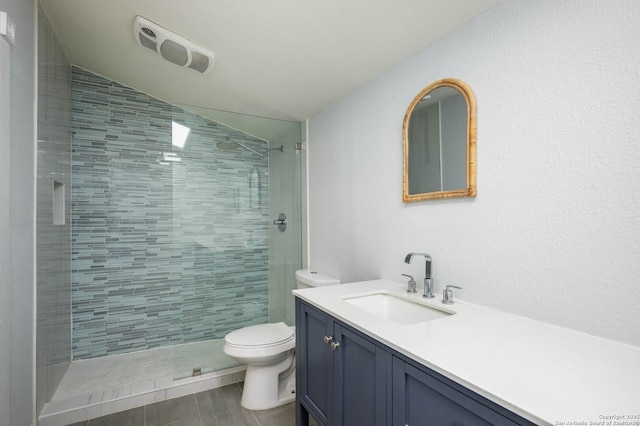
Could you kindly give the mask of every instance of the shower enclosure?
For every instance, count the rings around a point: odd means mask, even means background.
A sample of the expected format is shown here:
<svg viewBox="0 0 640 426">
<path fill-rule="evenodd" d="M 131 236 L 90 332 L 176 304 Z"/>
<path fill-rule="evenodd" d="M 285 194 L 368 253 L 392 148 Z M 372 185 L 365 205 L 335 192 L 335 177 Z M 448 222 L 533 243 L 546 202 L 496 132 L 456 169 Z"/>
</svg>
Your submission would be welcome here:
<svg viewBox="0 0 640 426">
<path fill-rule="evenodd" d="M 72 286 L 73 360 L 84 359 L 173 345 L 174 378 L 206 373 L 236 365 L 221 352 L 224 334 L 241 327 L 273 321 L 293 322 L 294 270 L 300 267 L 300 123 L 264 119 L 270 127 L 268 139 L 256 137 L 219 122 L 231 117 L 228 113 L 172 105 L 75 67 L 72 72 Z M 287 221 L 274 223 L 282 212 Z"/>
<path fill-rule="evenodd" d="M 294 271 L 301 266 L 301 123 L 262 118 L 166 102 L 70 65 L 43 11 L 39 9 L 37 188 L 37 272 L 36 411 L 39 416 L 64 424 L 60 417 L 75 413 L 75 422 L 117 411 L 123 401 L 137 403 L 170 396 L 166 389 L 184 389 L 193 381 L 173 379 L 220 370 L 201 379 L 213 387 L 223 375 L 241 381 L 240 367 L 221 353 L 223 335 L 239 327 L 272 321 L 293 322 Z"/>
</svg>

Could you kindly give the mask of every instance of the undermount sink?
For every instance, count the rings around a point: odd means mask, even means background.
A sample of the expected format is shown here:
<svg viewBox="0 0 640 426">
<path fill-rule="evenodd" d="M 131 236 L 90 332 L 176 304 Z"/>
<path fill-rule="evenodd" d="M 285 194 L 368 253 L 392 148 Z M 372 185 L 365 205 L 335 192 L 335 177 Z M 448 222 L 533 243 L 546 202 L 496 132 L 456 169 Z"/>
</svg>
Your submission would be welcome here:
<svg viewBox="0 0 640 426">
<path fill-rule="evenodd" d="M 377 292 L 358 295 L 351 295 L 343 297 L 344 301 L 364 310 L 368 311 L 390 321 L 400 324 L 414 324 L 420 322 L 427 321 L 452 315 L 452 313 L 447 311 L 434 308 L 405 297 L 388 292 Z"/>
</svg>

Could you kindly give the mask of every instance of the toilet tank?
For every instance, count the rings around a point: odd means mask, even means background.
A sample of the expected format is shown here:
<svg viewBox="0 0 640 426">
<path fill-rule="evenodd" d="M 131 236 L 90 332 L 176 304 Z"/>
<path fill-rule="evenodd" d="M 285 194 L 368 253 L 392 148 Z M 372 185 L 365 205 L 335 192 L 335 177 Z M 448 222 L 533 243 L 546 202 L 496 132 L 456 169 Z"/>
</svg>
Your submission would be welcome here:
<svg viewBox="0 0 640 426">
<path fill-rule="evenodd" d="M 341 284 L 341 280 L 332 276 L 325 274 L 309 269 L 303 269 L 295 272 L 296 288 L 300 289 L 312 287 L 317 287 L 331 285 Z"/>
</svg>

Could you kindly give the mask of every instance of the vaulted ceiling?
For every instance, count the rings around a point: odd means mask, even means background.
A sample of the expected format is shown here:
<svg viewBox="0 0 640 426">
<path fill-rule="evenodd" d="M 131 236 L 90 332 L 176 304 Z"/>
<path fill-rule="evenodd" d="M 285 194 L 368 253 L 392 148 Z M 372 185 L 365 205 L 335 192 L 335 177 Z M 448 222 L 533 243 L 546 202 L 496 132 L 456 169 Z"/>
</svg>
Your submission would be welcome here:
<svg viewBox="0 0 640 426">
<path fill-rule="evenodd" d="M 269 0 L 40 0 L 54 30 L 72 64 L 172 103 L 189 107 L 204 114 L 209 111 L 240 113 L 245 115 L 292 121 L 304 120 L 427 47 L 496 4 L 501 0 Z M 133 32 L 133 22 L 137 14 L 215 53 L 215 68 L 206 75 L 173 64 L 137 44 Z"/>
</svg>

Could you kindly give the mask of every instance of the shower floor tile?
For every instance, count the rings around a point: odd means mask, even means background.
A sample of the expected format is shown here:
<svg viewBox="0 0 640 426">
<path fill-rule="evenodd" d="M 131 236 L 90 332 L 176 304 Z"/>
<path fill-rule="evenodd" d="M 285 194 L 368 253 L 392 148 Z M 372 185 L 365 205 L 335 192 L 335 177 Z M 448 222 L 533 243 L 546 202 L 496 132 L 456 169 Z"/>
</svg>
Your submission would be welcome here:
<svg viewBox="0 0 640 426">
<path fill-rule="evenodd" d="M 174 398 L 216 388 L 244 380 L 245 367 L 233 362 L 222 353 L 221 343 L 209 341 L 154 349 L 127 354 L 109 356 L 72 362 L 57 389 L 51 401 L 45 405 L 40 415 L 39 424 L 43 426 L 62 426 L 127 410 Z M 223 369 L 207 373 L 206 366 L 197 364 L 203 359 L 207 359 L 207 363 L 220 362 L 216 365 Z M 194 377 L 189 374 L 194 367 L 201 367 L 204 374 Z"/>
<path fill-rule="evenodd" d="M 172 350 L 163 348 L 159 348 L 129 354 L 115 355 L 86 360 L 73 361 L 54 394 L 53 400 L 64 398 L 72 395 L 99 392 L 110 393 L 115 399 L 119 392 L 132 391 L 134 386 L 140 391 L 144 391 L 154 389 L 156 380 L 167 377 L 173 377 L 173 371 Z"/>
</svg>

